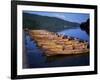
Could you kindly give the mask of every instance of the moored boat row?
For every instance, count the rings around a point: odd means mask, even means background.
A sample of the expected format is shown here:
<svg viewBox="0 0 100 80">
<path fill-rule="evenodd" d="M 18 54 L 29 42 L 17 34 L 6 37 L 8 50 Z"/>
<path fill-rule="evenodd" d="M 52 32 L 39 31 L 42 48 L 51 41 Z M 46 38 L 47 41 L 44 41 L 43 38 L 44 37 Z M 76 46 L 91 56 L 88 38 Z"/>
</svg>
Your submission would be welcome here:
<svg viewBox="0 0 100 80">
<path fill-rule="evenodd" d="M 80 41 L 80 40 L 76 38 L 72 38 L 68 36 L 66 37 L 62 35 L 58 35 L 57 33 L 46 31 L 48 30 L 28 30 L 29 34 L 32 38 L 33 39 L 36 41 L 38 46 L 44 51 L 45 55 L 50 56 L 54 55 L 67 54 L 65 55 L 70 54 L 80 54 L 84 53 L 82 54 L 89 52 L 88 44 L 89 46 L 88 42 L 84 41 Z"/>
</svg>

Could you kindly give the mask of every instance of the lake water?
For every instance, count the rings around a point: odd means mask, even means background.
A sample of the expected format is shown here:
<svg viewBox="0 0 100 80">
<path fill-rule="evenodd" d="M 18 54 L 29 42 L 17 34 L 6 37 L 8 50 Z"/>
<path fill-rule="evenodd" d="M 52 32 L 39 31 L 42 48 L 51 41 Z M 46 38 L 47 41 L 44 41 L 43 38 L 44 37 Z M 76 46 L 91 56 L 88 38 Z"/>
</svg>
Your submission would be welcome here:
<svg viewBox="0 0 100 80">
<path fill-rule="evenodd" d="M 27 33 L 23 32 L 25 33 L 24 38 L 25 42 L 25 46 L 26 52 L 22 54 L 25 56 L 26 56 L 24 60 L 25 60 L 25 63 L 23 64 L 23 68 L 37 68 L 52 67 L 60 67 L 67 66 L 65 67 L 70 66 L 82 66 L 89 65 L 89 54 L 81 55 L 69 55 L 55 56 L 49 57 L 45 56 L 42 50 L 36 46 L 36 44 Z M 83 31 L 79 28 L 75 29 L 70 29 L 59 32 L 57 33 L 59 34 L 70 35 L 68 36 L 76 37 L 80 39 L 89 41 L 89 36 Z"/>
<path fill-rule="evenodd" d="M 88 41 L 89 43 L 89 36 L 86 32 L 82 30 L 78 27 L 79 28 L 74 29 L 70 29 L 59 32 L 57 33 L 60 34 L 67 36 L 66 35 L 73 37 L 79 38 L 79 39 Z"/>
</svg>

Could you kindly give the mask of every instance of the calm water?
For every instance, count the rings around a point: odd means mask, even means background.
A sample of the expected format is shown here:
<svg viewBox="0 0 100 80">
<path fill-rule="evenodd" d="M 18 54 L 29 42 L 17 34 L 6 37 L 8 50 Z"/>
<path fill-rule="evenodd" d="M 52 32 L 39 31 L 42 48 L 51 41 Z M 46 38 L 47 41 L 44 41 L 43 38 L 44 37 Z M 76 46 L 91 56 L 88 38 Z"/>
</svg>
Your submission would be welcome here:
<svg viewBox="0 0 100 80">
<path fill-rule="evenodd" d="M 77 29 L 70 29 L 59 32 L 58 33 L 58 34 L 69 35 L 69 36 L 78 38 L 82 40 L 85 40 L 89 42 L 89 36 L 86 32 L 81 30 L 80 28 L 75 28 Z"/>
<path fill-rule="evenodd" d="M 89 56 L 88 54 L 82 55 L 71 55 L 67 56 L 69 55 L 65 56 L 67 55 L 58 56 L 46 57 L 42 51 L 42 50 L 37 47 L 36 44 L 26 32 L 24 36 L 25 40 L 25 44 L 26 52 L 25 51 L 24 56 L 26 56 L 24 60 L 25 60 L 25 63 L 23 64 L 23 68 L 35 68 L 50 67 L 59 67 L 63 66 L 61 67 L 66 66 L 78 66 L 89 65 Z M 75 29 L 65 30 L 57 33 L 67 35 L 74 37 L 80 38 L 80 39 L 89 41 L 89 37 L 88 36 L 85 32 L 81 31 L 81 29 L 77 28 L 79 29 Z"/>
</svg>

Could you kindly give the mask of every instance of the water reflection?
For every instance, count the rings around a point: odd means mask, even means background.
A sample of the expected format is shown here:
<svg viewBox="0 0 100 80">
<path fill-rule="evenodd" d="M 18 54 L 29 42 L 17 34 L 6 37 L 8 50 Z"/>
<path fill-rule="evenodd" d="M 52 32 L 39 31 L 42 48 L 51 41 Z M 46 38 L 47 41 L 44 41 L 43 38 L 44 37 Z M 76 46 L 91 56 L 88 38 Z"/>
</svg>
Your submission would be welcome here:
<svg viewBox="0 0 100 80">
<path fill-rule="evenodd" d="M 79 28 L 81 27 L 79 27 L 75 29 L 70 29 L 59 32 L 58 33 L 58 34 L 67 35 L 73 37 L 78 38 L 82 40 L 85 40 L 89 42 L 89 35 L 84 31 Z"/>
</svg>

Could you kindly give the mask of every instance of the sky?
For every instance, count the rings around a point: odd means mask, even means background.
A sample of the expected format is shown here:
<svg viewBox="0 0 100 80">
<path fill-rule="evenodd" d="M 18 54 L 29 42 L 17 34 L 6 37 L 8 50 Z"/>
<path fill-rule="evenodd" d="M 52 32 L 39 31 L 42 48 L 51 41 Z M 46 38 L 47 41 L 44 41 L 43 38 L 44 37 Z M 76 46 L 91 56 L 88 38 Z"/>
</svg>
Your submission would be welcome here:
<svg viewBox="0 0 100 80">
<path fill-rule="evenodd" d="M 36 14 L 44 16 L 54 17 L 58 18 L 69 21 L 74 22 L 80 23 L 84 22 L 89 18 L 89 14 L 81 13 L 71 13 L 65 12 L 67 13 L 59 12 L 46 12 L 32 11 L 24 11 L 24 13 Z"/>
</svg>

